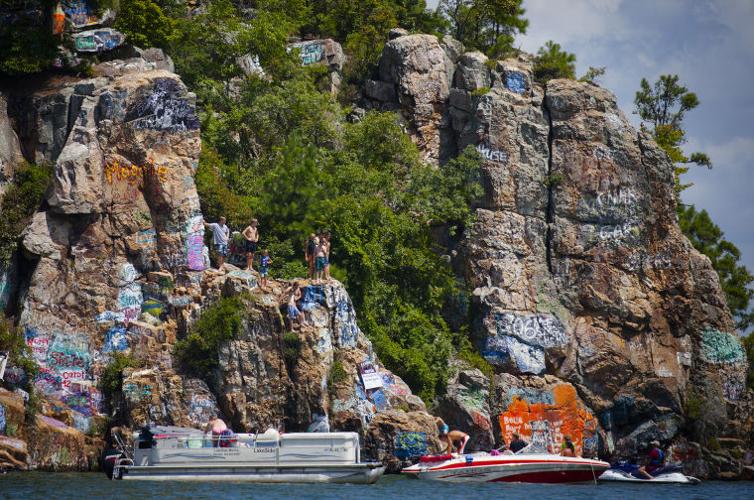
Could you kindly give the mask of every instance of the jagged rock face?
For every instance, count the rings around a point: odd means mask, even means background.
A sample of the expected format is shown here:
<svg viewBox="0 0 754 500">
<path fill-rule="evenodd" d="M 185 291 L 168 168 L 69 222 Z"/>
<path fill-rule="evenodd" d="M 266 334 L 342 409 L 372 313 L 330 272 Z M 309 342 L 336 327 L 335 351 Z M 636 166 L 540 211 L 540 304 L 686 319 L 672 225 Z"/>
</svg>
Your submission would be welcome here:
<svg viewBox="0 0 754 500">
<path fill-rule="evenodd" d="M 466 429 L 470 437 L 466 450 L 489 450 L 493 448 L 496 441 L 494 435 L 494 428 L 491 417 L 490 402 L 490 380 L 477 369 L 464 369 L 460 366 L 454 364 L 453 369 L 456 373 L 448 385 L 446 393 L 439 400 L 436 411 L 451 428 Z"/>
<path fill-rule="evenodd" d="M 0 92 L 0 195 L 1 197 L 8 182 L 12 179 L 16 169 L 23 160 L 20 143 L 16 134 L 11 125 L 7 112 L 7 96 Z"/>
<path fill-rule="evenodd" d="M 180 309 L 188 307 L 192 300 L 174 306 L 170 301 L 179 287 L 187 297 L 197 292 L 205 264 L 201 212 L 193 178 L 200 150 L 199 125 L 193 98 L 175 74 L 153 68 L 166 62 L 152 53 L 151 62 L 142 58 L 105 63 L 95 68 L 96 77 L 88 80 L 53 79 L 43 88 L 10 98 L 13 117 L 28 160 L 55 162 L 54 179 L 43 210 L 37 213 L 23 235 L 27 288 L 23 291 L 20 321 L 41 371 L 35 385 L 42 393 L 77 411 L 80 430 L 88 430 L 91 418 L 105 409 L 96 382 L 112 353 L 140 348 L 144 358 L 161 364 L 171 356 L 159 347 L 175 337 Z M 147 278 L 150 271 L 169 270 L 170 282 L 164 285 Z M 167 312 L 176 312 L 169 321 Z"/>
<path fill-rule="evenodd" d="M 244 271 L 233 271 L 229 278 L 218 278 L 205 285 L 207 296 L 232 295 L 244 292 L 245 318 L 241 334 L 221 348 L 219 369 L 213 382 L 219 406 L 237 430 L 263 432 L 266 428 L 283 426 L 287 431 L 321 430 L 328 427 L 333 430 L 349 430 L 372 436 L 371 443 L 381 450 L 395 450 L 394 438 L 397 432 L 408 431 L 423 432 L 425 444 L 436 438 L 437 430 L 423 403 L 400 378 L 383 367 L 373 352 L 371 344 L 358 327 L 355 311 L 346 290 L 340 283 L 331 280 L 323 284 L 303 283 L 299 307 L 306 319 L 300 326 L 292 327 L 283 318 L 290 294 L 288 282 L 275 282 L 268 290 L 262 291 L 242 282 Z M 365 362 L 371 363 L 377 370 L 379 387 L 366 387 L 359 373 L 359 365 Z M 403 429 L 400 425 L 405 419 L 406 412 L 422 415 L 421 423 Z M 391 427 L 391 432 L 373 431 L 373 422 L 380 416 L 380 428 Z M 369 445 L 365 445 L 368 452 L 385 458 Z M 389 411 L 393 418 L 382 416 Z"/>
<path fill-rule="evenodd" d="M 426 158 L 442 162 L 450 153 L 472 145 L 481 153 L 485 196 L 464 242 L 461 263 L 474 296 L 473 335 L 481 352 L 500 374 L 524 375 L 530 381 L 551 373 L 558 380 L 540 379 L 586 408 L 601 430 L 595 434 L 601 453 L 628 454 L 653 436 L 668 442 L 680 433 L 688 403 L 703 407 L 694 418 L 705 421 L 707 435 L 736 432 L 726 408 L 744 397 L 745 356 L 736 335 L 717 277 L 708 260 L 693 249 L 676 224 L 671 162 L 649 137 L 636 131 L 621 113 L 612 94 L 594 85 L 555 79 L 544 88 L 533 82 L 529 56 L 491 63 L 479 52 L 455 55 L 453 87 L 445 90 L 448 59 L 415 54 L 416 49 L 433 55 L 441 46 L 432 36 L 410 35 L 388 42 L 380 63 L 380 79 L 366 88 L 366 108 L 400 109 Z M 459 380 L 451 380 L 447 404 L 465 408 L 447 412 L 451 415 L 471 415 L 474 405 L 458 401 Z M 491 396 L 492 422 L 507 409 Z M 429 75 L 435 76 L 437 92 L 427 92 Z M 391 89 L 397 93 L 397 102 L 387 101 Z M 466 428 L 480 434 L 473 421 Z"/>
</svg>

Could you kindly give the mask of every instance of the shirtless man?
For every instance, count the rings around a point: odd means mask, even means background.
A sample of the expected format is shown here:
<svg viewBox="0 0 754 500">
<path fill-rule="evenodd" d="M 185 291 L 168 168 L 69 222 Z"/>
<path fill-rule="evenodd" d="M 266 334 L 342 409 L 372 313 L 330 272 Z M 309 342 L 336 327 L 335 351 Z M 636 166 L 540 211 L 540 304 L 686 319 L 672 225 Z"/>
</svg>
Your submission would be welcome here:
<svg viewBox="0 0 754 500">
<path fill-rule="evenodd" d="M 205 427 L 204 432 L 205 434 L 212 433 L 212 439 L 213 447 L 218 447 L 219 439 L 223 432 L 228 429 L 224 421 L 215 415 L 212 415 Z"/>
<path fill-rule="evenodd" d="M 247 259 L 247 265 L 246 270 L 252 270 L 254 255 L 257 250 L 259 238 L 258 225 L 258 219 L 252 219 L 249 226 L 248 226 L 243 230 L 242 235 L 245 239 L 245 248 Z"/>
<path fill-rule="evenodd" d="M 454 430 L 450 431 L 448 426 L 439 416 L 436 420 L 440 436 L 440 440 L 447 442 L 446 451 L 447 454 L 451 454 L 454 448 L 458 454 L 463 454 L 466 445 L 469 439 L 468 434 L 458 430 Z"/>
</svg>

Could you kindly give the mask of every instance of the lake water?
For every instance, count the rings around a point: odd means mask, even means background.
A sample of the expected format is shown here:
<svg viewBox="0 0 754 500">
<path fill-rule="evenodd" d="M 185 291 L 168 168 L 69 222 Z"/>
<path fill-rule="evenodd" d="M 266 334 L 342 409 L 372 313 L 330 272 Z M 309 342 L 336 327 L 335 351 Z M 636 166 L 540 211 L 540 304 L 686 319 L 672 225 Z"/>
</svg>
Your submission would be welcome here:
<svg viewBox="0 0 754 500">
<path fill-rule="evenodd" d="M 164 499 L 249 499 L 262 498 L 266 500 L 302 498 L 365 500 L 390 500 L 394 498 L 480 500 L 489 498 L 502 499 L 603 499 L 659 499 L 663 500 L 726 499 L 754 499 L 754 482 L 705 482 L 698 486 L 678 485 L 621 484 L 573 485 L 493 484 L 458 485 L 407 479 L 394 475 L 385 476 L 375 485 L 286 484 L 282 485 L 243 483 L 134 482 L 107 480 L 104 474 L 86 473 L 48 473 L 31 472 L 0 475 L 0 498 L 29 500 L 38 498 L 47 500 L 104 498 L 117 499 L 141 499 L 153 497 Z"/>
</svg>

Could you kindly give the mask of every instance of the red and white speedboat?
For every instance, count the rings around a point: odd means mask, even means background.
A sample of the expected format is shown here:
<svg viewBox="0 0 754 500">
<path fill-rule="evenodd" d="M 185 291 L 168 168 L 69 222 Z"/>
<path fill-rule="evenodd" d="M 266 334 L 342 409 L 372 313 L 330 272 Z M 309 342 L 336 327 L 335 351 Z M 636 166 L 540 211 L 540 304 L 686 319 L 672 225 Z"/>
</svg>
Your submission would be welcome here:
<svg viewBox="0 0 754 500">
<path fill-rule="evenodd" d="M 550 454 L 511 454 L 491 455 L 485 452 L 477 452 L 471 454 L 455 455 L 423 456 L 417 464 L 403 469 L 402 473 L 414 478 L 456 482 L 513 482 L 548 483 L 595 482 L 603 472 L 610 468 L 609 464 L 603 461 L 577 457 L 567 457 Z"/>
</svg>

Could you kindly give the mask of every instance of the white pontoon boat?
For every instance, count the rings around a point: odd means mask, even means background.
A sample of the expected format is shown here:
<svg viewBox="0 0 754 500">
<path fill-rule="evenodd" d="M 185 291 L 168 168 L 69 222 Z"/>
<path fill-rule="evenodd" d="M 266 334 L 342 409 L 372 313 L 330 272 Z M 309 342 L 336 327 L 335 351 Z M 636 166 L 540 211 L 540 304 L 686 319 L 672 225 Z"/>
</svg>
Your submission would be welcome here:
<svg viewBox="0 0 754 500">
<path fill-rule="evenodd" d="M 281 434 L 271 429 L 262 434 L 235 434 L 214 440 L 208 438 L 199 430 L 176 427 L 154 427 L 152 439 L 145 438 L 144 434 L 135 433 L 133 454 L 125 452 L 109 458 L 113 463 L 112 478 L 128 480 L 195 480 L 273 482 L 292 482 L 375 483 L 386 469 L 381 463 L 361 463 L 358 434 L 350 432 Z"/>
</svg>

